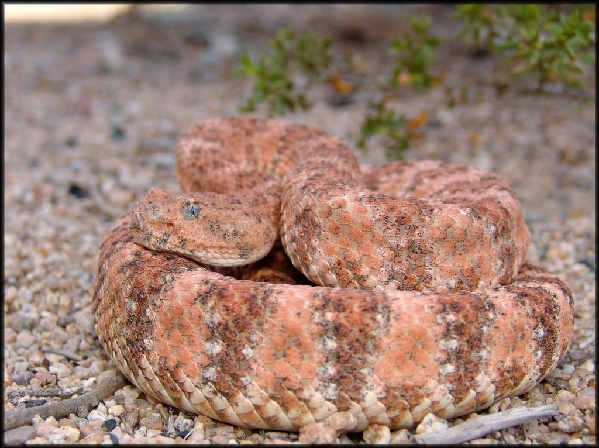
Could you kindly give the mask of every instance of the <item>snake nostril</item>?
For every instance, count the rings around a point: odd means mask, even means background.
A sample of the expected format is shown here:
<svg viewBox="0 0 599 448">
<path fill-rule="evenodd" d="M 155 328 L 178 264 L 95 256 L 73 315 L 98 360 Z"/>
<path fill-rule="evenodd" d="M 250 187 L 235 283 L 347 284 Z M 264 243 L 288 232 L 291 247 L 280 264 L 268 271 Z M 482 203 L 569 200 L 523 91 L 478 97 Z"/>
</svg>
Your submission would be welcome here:
<svg viewBox="0 0 599 448">
<path fill-rule="evenodd" d="M 196 219 L 199 217 L 201 210 L 200 206 L 197 203 L 193 203 L 188 205 L 184 207 L 183 212 L 185 219 Z"/>
</svg>

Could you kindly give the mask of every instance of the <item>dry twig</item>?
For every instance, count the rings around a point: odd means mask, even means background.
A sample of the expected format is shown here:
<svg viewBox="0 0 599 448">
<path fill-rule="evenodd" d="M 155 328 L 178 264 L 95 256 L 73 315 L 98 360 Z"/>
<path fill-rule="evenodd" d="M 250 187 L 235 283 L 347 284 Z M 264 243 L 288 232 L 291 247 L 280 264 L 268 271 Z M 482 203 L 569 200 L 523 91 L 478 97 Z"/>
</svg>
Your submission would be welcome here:
<svg viewBox="0 0 599 448">
<path fill-rule="evenodd" d="M 90 192 L 95 205 L 100 211 L 113 218 L 118 218 L 126 213 L 122 210 L 121 210 L 106 202 L 102 196 L 99 185 L 99 179 L 92 177 L 89 183 Z"/>
<path fill-rule="evenodd" d="M 557 405 L 552 404 L 533 408 L 516 408 L 496 413 L 474 418 L 448 429 L 428 434 L 412 436 L 412 440 L 419 444 L 457 444 L 480 438 L 489 433 L 518 425 L 530 420 L 549 417 L 559 414 Z"/>
<path fill-rule="evenodd" d="M 67 417 L 72 413 L 77 414 L 82 410 L 88 410 L 92 407 L 97 405 L 101 400 L 113 394 L 119 389 L 127 385 L 126 379 L 121 374 L 117 377 L 107 379 L 99 385 L 97 389 L 77 397 L 58 402 L 54 402 L 37 407 L 21 410 L 6 412 L 4 419 L 4 429 L 7 430 L 26 425 L 30 425 L 32 418 L 38 416 L 43 419 L 53 416 L 57 419 Z"/>
<path fill-rule="evenodd" d="M 80 388 L 72 389 L 49 388 L 27 389 L 22 389 L 14 391 L 8 393 L 8 398 L 11 399 L 21 397 L 28 395 L 32 397 L 69 397 L 76 394 L 80 395 L 85 393 L 85 388 L 79 387 Z"/>
<path fill-rule="evenodd" d="M 76 361 L 81 361 L 82 359 L 80 356 L 68 351 L 56 348 L 49 346 L 46 345 L 42 346 L 40 350 L 43 352 L 52 353 L 64 356 L 66 359 Z"/>
</svg>

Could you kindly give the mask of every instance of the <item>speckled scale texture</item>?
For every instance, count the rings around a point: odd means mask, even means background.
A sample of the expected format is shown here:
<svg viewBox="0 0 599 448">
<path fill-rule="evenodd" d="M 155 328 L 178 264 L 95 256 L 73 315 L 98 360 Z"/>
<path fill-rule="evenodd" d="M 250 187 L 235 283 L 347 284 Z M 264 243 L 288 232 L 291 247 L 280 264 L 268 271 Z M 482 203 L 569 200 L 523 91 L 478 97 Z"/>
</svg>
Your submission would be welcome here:
<svg viewBox="0 0 599 448">
<path fill-rule="evenodd" d="M 251 203 L 256 210 L 264 203 L 264 216 L 274 218 L 283 247 L 294 265 L 318 287 L 309 284 L 296 272 L 252 275 L 251 270 L 289 269 L 278 242 L 269 256 L 247 267 L 211 269 L 176 254 L 150 250 L 136 243 L 131 229 L 139 227 L 129 215 L 116 222 L 102 245 L 94 288 L 94 314 L 101 343 L 125 375 L 147 394 L 167 404 L 240 426 L 294 431 L 339 412 L 349 411 L 357 420 L 356 432 L 374 423 L 397 428 L 411 428 L 430 412 L 448 419 L 484 408 L 504 397 L 517 395 L 529 390 L 557 365 L 571 343 L 573 318 L 571 292 L 556 276 L 523 262 L 530 239 L 513 188 L 494 175 L 463 166 L 430 161 L 388 164 L 360 169 L 352 152 L 342 141 L 324 132 L 280 120 L 232 118 L 212 120 L 191 129 L 181 140 L 176 153 L 182 191 L 264 195 L 267 190 L 270 200 Z M 170 240 L 163 228 L 158 236 L 144 235 L 146 241 Z M 238 280 L 229 275 L 260 281 Z"/>
</svg>

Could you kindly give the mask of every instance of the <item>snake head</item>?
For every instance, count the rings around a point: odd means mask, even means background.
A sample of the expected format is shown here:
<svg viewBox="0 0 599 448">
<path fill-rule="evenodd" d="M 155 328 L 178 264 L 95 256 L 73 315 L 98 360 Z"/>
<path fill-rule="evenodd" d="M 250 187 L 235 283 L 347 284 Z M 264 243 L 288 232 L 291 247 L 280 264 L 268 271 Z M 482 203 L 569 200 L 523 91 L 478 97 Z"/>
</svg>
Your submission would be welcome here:
<svg viewBox="0 0 599 448">
<path fill-rule="evenodd" d="M 140 201 L 133 207 L 130 222 L 130 227 L 135 242 L 149 249 L 181 255 L 196 261 L 215 266 L 238 266 L 251 263 L 265 257 L 272 247 L 277 237 L 277 230 L 268 213 L 256 207 L 254 203 L 247 203 L 237 197 L 213 193 L 185 193 L 177 196 L 160 189 L 155 188 L 150 190 L 145 198 Z"/>
</svg>

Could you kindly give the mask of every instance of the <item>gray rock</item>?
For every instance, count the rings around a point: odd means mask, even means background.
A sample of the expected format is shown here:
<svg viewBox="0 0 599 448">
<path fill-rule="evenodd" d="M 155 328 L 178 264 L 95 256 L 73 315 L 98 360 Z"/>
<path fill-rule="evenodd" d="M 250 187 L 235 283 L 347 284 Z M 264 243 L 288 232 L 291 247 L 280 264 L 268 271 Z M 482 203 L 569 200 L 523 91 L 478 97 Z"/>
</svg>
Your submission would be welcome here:
<svg viewBox="0 0 599 448">
<path fill-rule="evenodd" d="M 11 380 L 21 386 L 26 386 L 33 377 L 33 373 L 26 371 L 19 371 L 14 373 L 13 373 L 11 377 Z"/>
<path fill-rule="evenodd" d="M 22 444 L 29 440 L 35 438 L 36 430 L 34 426 L 22 426 L 20 427 L 5 431 L 3 435 L 3 441 L 5 445 L 16 444 Z"/>
</svg>

